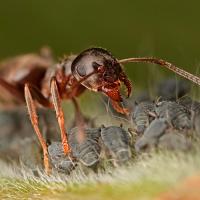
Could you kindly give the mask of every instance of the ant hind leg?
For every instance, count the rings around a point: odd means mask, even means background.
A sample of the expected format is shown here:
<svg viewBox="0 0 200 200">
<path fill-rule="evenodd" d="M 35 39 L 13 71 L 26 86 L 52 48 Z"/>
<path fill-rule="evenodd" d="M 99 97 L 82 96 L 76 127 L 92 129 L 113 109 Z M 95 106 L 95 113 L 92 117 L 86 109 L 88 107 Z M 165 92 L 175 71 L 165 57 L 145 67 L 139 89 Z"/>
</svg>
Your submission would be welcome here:
<svg viewBox="0 0 200 200">
<path fill-rule="evenodd" d="M 50 172 L 50 167 L 48 155 L 48 150 L 47 145 L 41 133 L 39 128 L 38 117 L 36 110 L 36 106 L 33 99 L 31 94 L 31 90 L 29 84 L 25 84 L 25 86 L 24 90 L 26 103 L 28 108 L 28 112 L 30 117 L 31 122 L 37 135 L 42 147 L 43 151 L 44 159 L 44 163 L 45 171 L 48 175 Z"/>
</svg>

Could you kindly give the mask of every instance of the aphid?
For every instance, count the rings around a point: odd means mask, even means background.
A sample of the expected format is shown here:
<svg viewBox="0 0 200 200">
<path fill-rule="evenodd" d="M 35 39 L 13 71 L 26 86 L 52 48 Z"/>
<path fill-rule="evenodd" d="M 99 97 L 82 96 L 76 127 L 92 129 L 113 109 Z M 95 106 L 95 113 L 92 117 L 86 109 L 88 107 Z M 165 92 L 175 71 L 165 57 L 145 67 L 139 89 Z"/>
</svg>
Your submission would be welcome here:
<svg viewBox="0 0 200 200">
<path fill-rule="evenodd" d="M 111 155 L 114 161 L 114 163 L 115 165 L 122 164 L 128 161 L 131 157 L 130 142 L 131 138 L 130 134 L 121 127 L 113 126 L 106 127 L 102 126 L 101 131 L 101 138 L 103 143 L 108 151 Z"/>
<path fill-rule="evenodd" d="M 75 167 L 76 163 L 71 160 L 70 157 L 69 157 L 65 155 L 63 150 L 62 143 L 60 142 L 52 142 L 52 144 L 48 146 L 48 151 L 51 163 L 54 168 L 59 172 L 65 173 L 69 174 Z"/>
<path fill-rule="evenodd" d="M 196 133 L 196 136 L 200 137 L 200 112 L 196 112 L 198 113 L 195 113 L 192 120 L 193 122 L 194 129 Z"/>
<path fill-rule="evenodd" d="M 35 131 L 39 139 L 43 149 L 45 170 L 48 172 L 49 167 L 48 152 L 47 146 L 39 128 L 36 109 L 36 102 L 45 107 L 55 109 L 61 134 L 63 149 L 66 155 L 70 154 L 70 147 L 68 143 L 64 124 L 64 114 L 61 105 L 61 99 L 70 99 L 74 104 L 76 111 L 77 124 L 79 127 L 79 135 L 80 141 L 84 139 L 83 128 L 85 124 L 76 99 L 86 88 L 96 92 L 102 92 L 111 99 L 111 102 L 115 110 L 122 113 L 129 114 L 128 110 L 123 108 L 119 104 L 122 100 L 120 89 L 121 82 L 124 83 L 127 89 L 127 97 L 129 97 L 131 93 L 131 83 L 127 77 L 122 67 L 121 63 L 135 62 L 154 63 L 162 66 L 190 80 L 199 85 L 200 85 L 200 78 L 189 73 L 181 69 L 176 67 L 170 63 L 160 59 L 150 58 L 131 58 L 120 60 L 118 60 L 111 55 L 107 50 L 100 48 L 90 48 L 82 52 L 74 59 L 67 59 L 58 65 L 54 65 L 54 71 L 50 68 L 52 61 L 44 61 L 35 62 L 31 61 L 23 65 L 16 65 L 10 70 L 5 69 L 1 72 L 0 85 L 6 89 L 18 99 L 22 102 L 26 102 L 31 121 Z"/>
<path fill-rule="evenodd" d="M 156 104 L 158 105 L 155 106 L 155 110 L 159 118 L 163 118 L 167 120 L 169 124 L 171 124 L 174 128 L 181 129 L 190 129 L 191 127 L 191 121 L 189 115 L 189 114 L 185 108 L 181 105 L 175 102 L 169 101 L 162 101 Z"/>
<path fill-rule="evenodd" d="M 140 134 L 144 132 L 145 130 L 149 125 L 152 120 L 152 118 L 150 114 L 154 112 L 154 104 L 152 102 L 148 101 L 144 102 L 142 102 L 137 105 L 136 106 L 133 112 L 132 117 L 133 121 L 136 125 L 136 129 L 137 133 L 141 133 Z"/>
<path fill-rule="evenodd" d="M 187 139 L 185 135 L 173 131 L 165 134 L 159 138 L 158 144 L 158 148 L 160 149 L 171 150 L 175 150 L 186 151 L 190 149 L 192 145 L 191 146 L 191 142 Z"/>
<path fill-rule="evenodd" d="M 194 100 L 188 96 L 185 96 L 183 97 L 179 99 L 178 98 L 178 103 L 184 106 L 189 111 L 191 115 L 191 119 L 193 126 L 193 127 L 195 131 L 197 136 L 199 137 L 200 135 L 200 102 L 199 102 L 195 100 Z"/>
<path fill-rule="evenodd" d="M 192 98 L 188 96 L 184 96 L 182 97 L 177 100 L 178 104 L 179 104 L 185 107 L 186 109 L 187 107 L 187 110 L 191 112 L 192 111 L 196 112 L 200 112 L 200 102 L 197 101 L 192 99 Z"/>
<path fill-rule="evenodd" d="M 153 146 L 155 147 L 157 145 L 158 141 L 158 140 L 164 133 L 168 127 L 167 123 L 165 119 L 154 119 L 149 126 L 145 131 L 143 136 L 138 139 L 135 144 L 135 148 L 136 152 L 139 152 L 143 150 Z"/>
<path fill-rule="evenodd" d="M 78 127 L 74 128 L 69 132 L 68 138 L 72 153 L 73 158 L 74 157 L 84 165 L 88 167 L 94 167 L 98 164 L 100 157 L 100 153 L 101 149 L 98 141 L 99 141 L 101 129 L 99 128 L 94 128 L 86 129 L 84 130 L 85 136 L 83 141 L 81 142 L 80 143 L 78 139 L 79 135 L 79 131 Z"/>
<path fill-rule="evenodd" d="M 168 79 L 163 81 L 162 81 L 158 84 L 157 89 L 157 96 L 161 98 L 163 100 L 169 100 L 174 101 L 181 97 L 185 95 L 190 91 L 190 87 L 189 83 L 184 80 Z"/>
</svg>

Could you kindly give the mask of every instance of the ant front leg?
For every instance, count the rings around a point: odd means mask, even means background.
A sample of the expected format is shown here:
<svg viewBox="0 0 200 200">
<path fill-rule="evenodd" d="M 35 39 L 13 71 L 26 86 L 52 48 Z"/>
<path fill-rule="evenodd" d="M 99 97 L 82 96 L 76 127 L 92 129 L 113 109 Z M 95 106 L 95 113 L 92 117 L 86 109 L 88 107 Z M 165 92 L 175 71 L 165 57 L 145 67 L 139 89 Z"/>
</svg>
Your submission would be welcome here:
<svg viewBox="0 0 200 200">
<path fill-rule="evenodd" d="M 33 98 L 31 94 L 31 89 L 29 84 L 25 84 L 24 92 L 25 94 L 25 98 L 28 109 L 29 114 L 31 122 L 37 135 L 42 147 L 43 151 L 44 159 L 44 163 L 45 171 L 48 175 L 50 172 L 50 168 L 48 154 L 48 150 L 47 145 L 41 133 L 39 128 L 38 117 L 36 110 L 36 106 L 34 102 Z"/>
<path fill-rule="evenodd" d="M 71 151 L 68 142 L 66 134 L 65 123 L 64 117 L 64 113 L 61 106 L 61 101 L 57 85 L 55 77 L 54 76 L 51 80 L 51 92 L 53 104 L 55 109 L 57 118 L 61 133 L 61 141 L 62 139 L 63 150 L 65 155 L 69 154 Z"/>
<path fill-rule="evenodd" d="M 122 114 L 129 115 L 129 110 L 126 108 L 121 107 L 119 103 L 121 103 L 116 101 L 111 100 L 111 103 L 113 107 L 117 112 Z"/>
</svg>

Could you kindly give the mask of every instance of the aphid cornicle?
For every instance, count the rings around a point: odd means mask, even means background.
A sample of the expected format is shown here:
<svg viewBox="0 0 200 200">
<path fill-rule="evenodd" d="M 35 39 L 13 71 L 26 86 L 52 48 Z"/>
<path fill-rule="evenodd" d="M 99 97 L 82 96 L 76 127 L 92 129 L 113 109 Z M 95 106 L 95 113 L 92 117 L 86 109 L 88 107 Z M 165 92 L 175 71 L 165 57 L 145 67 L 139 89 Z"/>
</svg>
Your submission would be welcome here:
<svg viewBox="0 0 200 200">
<path fill-rule="evenodd" d="M 113 55 L 106 50 L 101 48 L 90 48 L 79 54 L 76 58 L 69 60 L 65 60 L 63 64 L 54 65 L 52 66 L 56 69 L 50 74 L 52 63 L 52 59 L 46 61 L 46 56 L 45 58 L 45 62 L 35 62 L 35 57 L 31 65 L 28 63 L 24 65 L 17 65 L 11 70 L 7 70 L 4 68 L 3 73 L 0 72 L 1 77 L 0 80 L 0 85 L 23 103 L 26 102 L 26 103 L 32 124 L 41 144 L 43 149 L 45 170 L 48 174 L 49 170 L 49 166 L 48 149 L 39 127 L 38 117 L 36 109 L 37 104 L 34 102 L 37 101 L 42 107 L 52 108 L 56 111 L 56 115 L 61 133 L 62 144 L 65 155 L 70 155 L 70 147 L 67 140 L 65 125 L 64 114 L 61 104 L 61 99 L 68 99 L 72 101 L 75 107 L 76 111 L 77 126 L 79 127 L 79 137 L 82 141 L 84 139 L 83 135 L 84 119 L 80 111 L 76 98 L 84 92 L 85 88 L 97 92 L 102 92 L 111 99 L 113 107 L 117 111 L 126 114 L 130 113 L 127 109 L 120 106 L 120 102 L 122 99 L 120 92 L 120 88 L 121 82 L 124 83 L 127 88 L 127 96 L 129 97 L 131 93 L 131 83 L 124 72 L 121 64 L 130 62 L 139 63 L 151 63 L 159 65 L 168 69 L 186 78 L 199 85 L 200 85 L 200 78 L 185 71 L 164 60 L 153 58 L 131 58 L 118 60 L 112 56 Z M 67 66 L 66 62 L 72 63 Z M 8 80 L 7 77 L 11 77 Z M 41 56 L 39 58 L 40 61 Z"/>
</svg>

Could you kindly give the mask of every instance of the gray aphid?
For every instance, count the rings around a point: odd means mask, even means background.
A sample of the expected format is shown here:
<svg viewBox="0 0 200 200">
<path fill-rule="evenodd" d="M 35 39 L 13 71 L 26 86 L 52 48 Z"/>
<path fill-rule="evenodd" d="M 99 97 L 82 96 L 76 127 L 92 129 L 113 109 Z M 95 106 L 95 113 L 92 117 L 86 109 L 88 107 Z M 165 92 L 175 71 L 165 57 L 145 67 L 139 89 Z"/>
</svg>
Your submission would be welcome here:
<svg viewBox="0 0 200 200">
<path fill-rule="evenodd" d="M 152 102 L 148 101 L 144 102 L 142 102 L 136 106 L 132 116 L 133 120 L 136 125 L 137 134 L 138 133 L 143 133 L 145 130 L 149 125 L 152 119 L 151 118 L 149 114 L 149 113 L 154 111 L 154 106 Z"/>
<path fill-rule="evenodd" d="M 130 141 L 131 137 L 130 134 L 121 127 L 114 126 L 111 126 L 107 127 L 102 127 L 101 132 L 101 138 L 105 146 L 111 154 L 115 162 L 115 164 L 122 164 L 127 161 L 131 158 Z"/>
<path fill-rule="evenodd" d="M 185 96 L 181 98 L 178 101 L 178 103 L 182 105 L 190 112 L 191 116 L 191 118 L 194 130 L 195 130 L 197 136 L 199 137 L 200 135 L 200 102 L 197 101 L 192 99 L 192 98 L 188 96 Z"/>
<path fill-rule="evenodd" d="M 174 128 L 181 129 L 189 129 L 192 127 L 190 117 L 188 112 L 185 108 L 185 107 L 175 102 L 169 101 L 163 101 L 161 102 L 160 102 L 156 105 L 155 110 L 159 118 L 163 118 L 167 120 Z"/>
<path fill-rule="evenodd" d="M 158 147 L 159 149 L 174 150 L 186 151 L 190 149 L 191 148 L 191 144 L 189 140 L 187 140 L 185 136 L 183 134 L 171 132 L 166 134 L 165 134 L 161 137 L 160 138 L 158 143 Z"/>
<path fill-rule="evenodd" d="M 165 119 L 155 119 L 155 120 L 151 122 L 150 126 L 145 130 L 144 135 L 140 138 L 139 138 L 135 144 L 135 148 L 136 152 L 140 152 L 140 151 L 150 147 L 152 146 L 156 146 L 159 138 L 162 134 L 163 135 L 168 126 Z"/>
<path fill-rule="evenodd" d="M 51 162 L 54 168 L 58 170 L 60 172 L 69 174 L 74 168 L 75 167 L 75 163 L 72 162 L 71 158 L 70 158 L 64 154 L 63 147 L 61 142 L 52 142 L 52 144 L 48 146 L 48 151 Z"/>
<path fill-rule="evenodd" d="M 71 145 L 72 155 L 84 165 L 90 167 L 94 167 L 99 161 L 100 157 L 100 153 L 101 149 L 98 140 L 99 142 L 100 133 L 101 129 L 100 128 L 96 128 L 86 129 L 84 131 L 85 136 L 84 141 L 80 143 L 78 140 L 78 136 L 79 132 L 77 127 L 71 130 L 68 136 L 70 147 Z"/>
</svg>

